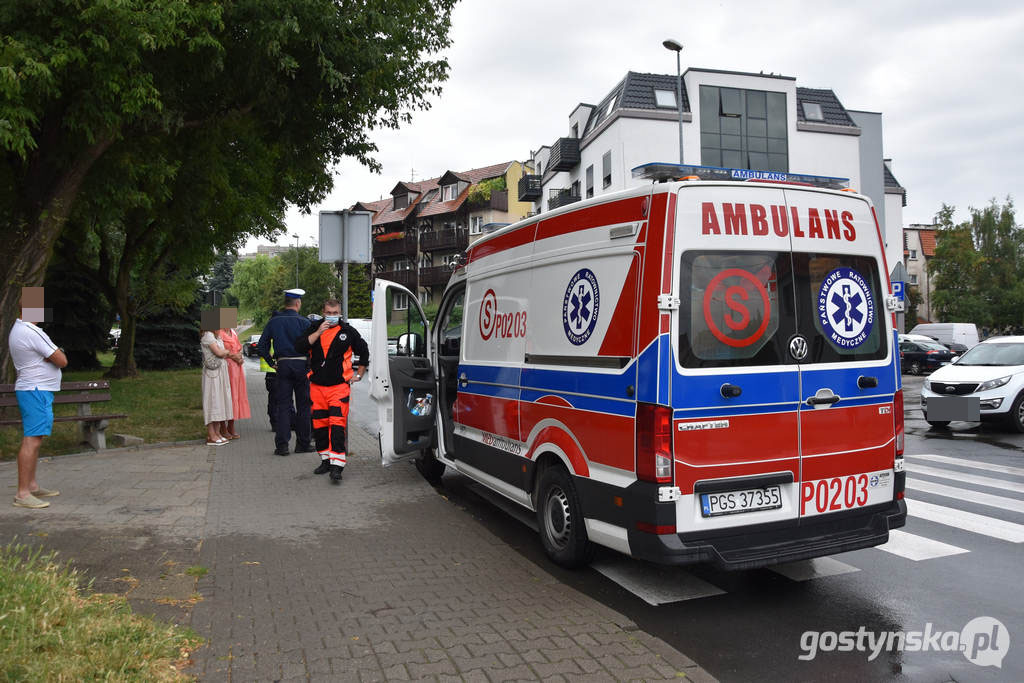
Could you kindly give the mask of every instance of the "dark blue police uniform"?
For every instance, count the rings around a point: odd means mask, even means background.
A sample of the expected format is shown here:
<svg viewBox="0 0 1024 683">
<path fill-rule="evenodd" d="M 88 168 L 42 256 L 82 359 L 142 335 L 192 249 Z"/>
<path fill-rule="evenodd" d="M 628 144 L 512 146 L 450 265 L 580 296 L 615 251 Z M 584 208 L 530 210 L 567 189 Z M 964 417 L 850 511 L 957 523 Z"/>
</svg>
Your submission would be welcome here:
<svg viewBox="0 0 1024 683">
<path fill-rule="evenodd" d="M 294 395 L 294 428 L 296 432 L 296 452 L 311 452 L 311 402 L 307 372 L 307 358 L 295 350 L 295 341 L 306 332 L 311 322 L 293 309 L 285 309 L 272 318 L 263 330 L 258 346 L 258 354 L 276 367 L 276 385 L 273 397 L 275 421 L 275 453 L 287 456 L 293 423 L 292 416 L 292 401 Z M 274 348 L 274 358 L 270 359 L 269 352 L 271 340 Z"/>
</svg>

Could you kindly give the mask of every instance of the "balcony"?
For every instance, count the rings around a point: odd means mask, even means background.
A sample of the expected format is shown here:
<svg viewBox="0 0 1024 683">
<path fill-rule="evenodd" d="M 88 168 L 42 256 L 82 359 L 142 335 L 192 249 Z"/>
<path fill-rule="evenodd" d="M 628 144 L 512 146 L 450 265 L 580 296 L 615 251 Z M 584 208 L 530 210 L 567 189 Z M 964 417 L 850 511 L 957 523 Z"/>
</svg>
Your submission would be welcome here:
<svg viewBox="0 0 1024 683">
<path fill-rule="evenodd" d="M 575 202 L 579 202 L 581 198 L 578 192 L 572 189 L 567 188 L 565 189 L 553 189 L 549 190 L 548 210 L 552 210 Z"/>
<path fill-rule="evenodd" d="M 422 286 L 442 286 L 446 285 L 452 274 L 452 269 L 448 266 L 441 266 L 421 268 L 419 274 L 419 284 Z"/>
<path fill-rule="evenodd" d="M 520 179 L 518 185 L 518 195 L 519 201 L 534 201 L 539 200 L 542 196 L 542 184 L 540 175 L 523 175 Z"/>
<path fill-rule="evenodd" d="M 438 230 L 420 233 L 420 248 L 425 252 L 430 252 L 443 250 L 454 251 L 460 251 L 465 250 L 468 245 L 468 231 L 463 228 L 449 228 Z"/>
<path fill-rule="evenodd" d="M 417 284 L 416 270 L 401 270 L 380 272 L 375 275 L 376 278 L 391 281 L 401 285 L 415 292 Z"/>
<path fill-rule="evenodd" d="M 580 162 L 580 143 L 579 138 L 559 138 L 551 147 L 547 169 L 554 172 L 569 171 L 576 167 Z"/>
<path fill-rule="evenodd" d="M 374 238 L 373 245 L 373 258 L 377 259 L 382 258 L 398 256 L 407 256 L 414 257 L 417 252 L 417 241 L 415 235 L 410 234 L 402 238 L 394 239 L 381 242 Z"/>
</svg>

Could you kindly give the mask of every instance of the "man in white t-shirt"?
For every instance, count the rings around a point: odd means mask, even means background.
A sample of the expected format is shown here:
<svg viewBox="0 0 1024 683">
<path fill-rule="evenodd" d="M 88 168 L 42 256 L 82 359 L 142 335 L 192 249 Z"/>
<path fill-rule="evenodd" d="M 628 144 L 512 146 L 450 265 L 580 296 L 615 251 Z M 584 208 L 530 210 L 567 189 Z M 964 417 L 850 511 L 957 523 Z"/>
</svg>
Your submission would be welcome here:
<svg viewBox="0 0 1024 683">
<path fill-rule="evenodd" d="M 46 508 L 50 503 L 40 499 L 59 495 L 59 491 L 41 488 L 36 481 L 36 467 L 43 437 L 51 434 L 53 422 L 53 399 L 61 384 L 61 369 L 67 366 L 67 359 L 63 351 L 52 342 L 48 335 L 33 323 L 43 321 L 42 288 L 22 288 L 22 317 L 17 319 L 9 334 L 9 348 L 17 375 L 15 390 L 21 416 L 24 436 L 18 454 L 18 489 L 14 502 L 14 506 L 30 508 Z M 28 305 L 27 299 L 41 302 L 38 308 Z"/>
</svg>

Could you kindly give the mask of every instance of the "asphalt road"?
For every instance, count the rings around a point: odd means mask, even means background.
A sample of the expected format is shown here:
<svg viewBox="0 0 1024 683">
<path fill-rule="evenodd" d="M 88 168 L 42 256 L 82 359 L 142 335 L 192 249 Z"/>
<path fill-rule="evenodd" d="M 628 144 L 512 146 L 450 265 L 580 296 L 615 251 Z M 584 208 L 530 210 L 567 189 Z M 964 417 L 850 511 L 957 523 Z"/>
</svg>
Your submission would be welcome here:
<svg viewBox="0 0 1024 683">
<path fill-rule="evenodd" d="M 710 567 L 668 568 L 630 560 L 610 551 L 600 552 L 592 568 L 570 572 L 551 564 L 542 553 L 531 515 L 499 499 L 459 474 L 446 473 L 442 492 L 505 542 L 554 576 L 628 616 L 648 632 L 667 641 L 724 682 L 761 679 L 802 680 L 1024 681 L 1024 593 L 1019 586 L 1024 535 L 1024 437 L 1000 426 L 954 423 L 944 430 L 931 429 L 921 415 L 918 396 L 923 378 L 904 376 L 909 519 L 885 546 L 767 569 L 727 573 Z M 892 633 L 920 634 L 920 649 L 883 646 L 878 652 L 828 651 L 844 632 L 852 633 L 846 643 L 870 645 L 869 639 Z M 375 410 L 363 384 L 354 391 L 352 417 L 375 433 Z M 980 617 L 996 618 L 968 628 L 979 666 L 955 648 L 968 624 Z M 984 647 L 998 625 L 994 647 Z"/>
</svg>

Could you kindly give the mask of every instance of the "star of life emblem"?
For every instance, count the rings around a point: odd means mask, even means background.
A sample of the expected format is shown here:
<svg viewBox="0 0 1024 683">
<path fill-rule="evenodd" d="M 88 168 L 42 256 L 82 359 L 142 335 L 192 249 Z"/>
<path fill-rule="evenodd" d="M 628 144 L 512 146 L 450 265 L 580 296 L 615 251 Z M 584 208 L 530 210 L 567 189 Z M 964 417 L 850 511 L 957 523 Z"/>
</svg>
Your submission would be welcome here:
<svg viewBox="0 0 1024 683">
<path fill-rule="evenodd" d="M 595 329 L 599 313 L 600 303 L 600 294 L 596 276 L 590 269 L 584 268 L 576 272 L 570 280 L 563 299 L 562 315 L 564 331 L 568 340 L 574 345 L 579 346 L 587 342 Z"/>
<path fill-rule="evenodd" d="M 851 349 L 859 346 L 866 342 L 870 336 L 875 319 L 875 307 L 871 288 L 866 279 L 856 270 L 846 267 L 838 267 L 825 277 L 819 290 L 818 303 L 818 319 L 825 336 L 837 347 Z"/>
</svg>

